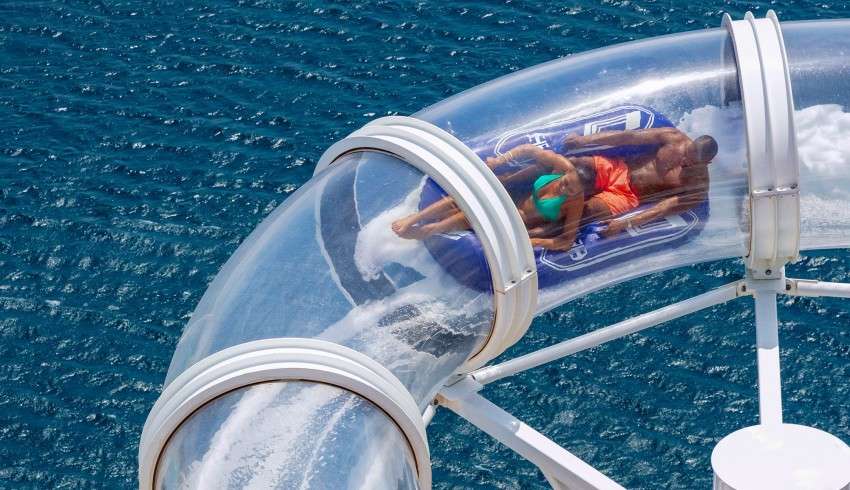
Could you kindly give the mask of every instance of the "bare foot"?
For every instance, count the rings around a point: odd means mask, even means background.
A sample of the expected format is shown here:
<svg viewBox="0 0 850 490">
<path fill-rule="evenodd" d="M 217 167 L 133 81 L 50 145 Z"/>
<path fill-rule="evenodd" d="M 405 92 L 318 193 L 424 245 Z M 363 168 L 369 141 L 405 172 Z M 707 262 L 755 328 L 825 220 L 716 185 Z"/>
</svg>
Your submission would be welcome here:
<svg viewBox="0 0 850 490">
<path fill-rule="evenodd" d="M 410 239 L 414 238 L 413 234 L 415 234 L 414 230 L 416 221 L 415 215 L 410 215 L 408 216 L 397 220 L 392 223 L 391 228 L 399 237 L 404 238 Z"/>
</svg>

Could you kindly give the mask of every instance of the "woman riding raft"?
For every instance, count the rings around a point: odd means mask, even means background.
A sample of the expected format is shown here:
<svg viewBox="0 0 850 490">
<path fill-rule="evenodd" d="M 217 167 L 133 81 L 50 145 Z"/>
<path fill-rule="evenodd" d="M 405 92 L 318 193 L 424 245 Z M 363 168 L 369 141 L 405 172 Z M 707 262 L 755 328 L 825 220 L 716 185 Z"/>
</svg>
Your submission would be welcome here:
<svg viewBox="0 0 850 490">
<path fill-rule="evenodd" d="M 600 155 L 569 157 L 530 144 L 520 145 L 500 156 L 487 158 L 487 165 L 494 169 L 511 161 L 531 160 L 535 163 L 514 173 L 498 176 L 504 185 L 533 178 L 533 184 L 527 192 L 512 196 L 529 233 L 532 246 L 553 250 L 570 250 L 580 226 L 594 221 L 608 226 L 600 233 L 604 237 L 614 236 L 629 228 L 690 209 L 706 199 L 709 186 L 708 165 L 717 153 L 718 147 L 713 137 L 704 135 L 693 140 L 676 128 L 652 128 L 647 129 L 602 132 L 586 136 L 568 135 L 564 146 L 573 149 L 603 145 L 609 147 L 632 145 L 651 145 L 654 150 L 644 154 L 627 157 L 606 157 Z M 445 197 L 420 211 L 394 222 L 391 228 L 402 238 L 423 240 L 433 235 L 471 228 L 469 222 L 450 197 Z M 615 218 L 641 205 L 655 203 L 651 207 L 625 218 Z"/>
</svg>

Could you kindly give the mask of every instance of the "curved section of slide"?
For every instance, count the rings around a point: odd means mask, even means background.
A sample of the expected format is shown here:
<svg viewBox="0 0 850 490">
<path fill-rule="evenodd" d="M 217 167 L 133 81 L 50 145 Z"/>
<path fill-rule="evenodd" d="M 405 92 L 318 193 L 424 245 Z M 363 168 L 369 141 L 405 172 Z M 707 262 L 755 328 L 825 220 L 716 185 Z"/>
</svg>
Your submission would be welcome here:
<svg viewBox="0 0 850 490">
<path fill-rule="evenodd" d="M 392 222 L 414 211 L 426 176 L 393 156 L 372 151 L 348 154 L 313 179 L 270 215 L 244 242 L 215 279 L 197 307 L 177 348 L 165 383 L 170 383 L 193 363 L 223 349 L 249 341 L 281 337 L 315 338 L 340 344 L 365 354 L 389 369 L 403 383 L 423 411 L 447 378 L 487 339 L 494 313 L 492 292 L 475 290 L 458 282 L 435 261 L 420 241 L 400 239 L 392 230 Z M 364 399 L 336 387 L 310 382 L 273 382 L 241 388 L 204 406 L 179 427 L 163 451 L 155 478 L 161 487 L 225 488 L 256 484 L 264 488 L 414 488 L 417 482 L 408 444 L 397 426 L 382 411 Z"/>
</svg>

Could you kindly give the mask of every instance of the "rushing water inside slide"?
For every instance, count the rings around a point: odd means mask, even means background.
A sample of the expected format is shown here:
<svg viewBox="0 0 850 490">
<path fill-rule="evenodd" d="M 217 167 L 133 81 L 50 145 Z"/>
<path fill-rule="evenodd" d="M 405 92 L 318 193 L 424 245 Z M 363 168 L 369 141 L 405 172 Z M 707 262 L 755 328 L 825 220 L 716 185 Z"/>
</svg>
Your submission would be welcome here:
<svg viewBox="0 0 850 490">
<path fill-rule="evenodd" d="M 564 7 L 550 2 L 376 3 L 360 5 L 272 5 L 261 2 L 185 4 L 139 2 L 111 3 L 70 2 L 66 4 L 17 3 L 0 6 L 0 73 L 2 210 L 0 234 L 3 429 L 0 433 L 0 487 L 135 487 L 136 446 L 144 419 L 160 390 L 175 344 L 211 278 L 257 223 L 310 177 L 313 162 L 329 144 L 372 118 L 389 113 L 410 114 L 442 98 L 511 71 L 560 56 L 631 39 L 718 25 L 718 6 L 704 1 L 686 5 L 579 2 Z M 710 483 L 708 456 L 717 439 L 757 419 L 751 308 L 744 300 L 680 320 L 498 383 L 484 394 L 630 488 L 699 487 Z M 850 396 L 850 318 L 842 301 L 787 298 L 780 307 L 787 420 L 817 426 L 850 442 L 850 423 L 839 401 Z M 735 260 L 702 264 L 655 275 L 580 298 L 537 319 L 526 338 L 505 355 L 517 355 L 697 293 L 740 277 L 741 265 Z M 436 487 L 545 488 L 546 483 L 531 465 L 450 413 L 441 410 L 429 429 Z M 812 227 L 820 215 L 832 218 L 807 236 L 847 236 L 832 224 L 848 214 L 839 177 L 846 174 L 847 101 L 798 103 L 797 123 L 805 172 L 828 176 L 800 197 Z M 788 274 L 850 282 L 850 263 L 844 250 L 809 252 Z M 847 8 L 798 1 L 778 11 L 783 20 L 850 16 Z M 245 400 L 246 408 L 264 402 L 270 414 L 291 409 L 288 387 L 269 387 Z M 407 253 L 369 247 L 357 243 L 359 272 L 370 277 L 378 254 Z M 313 400 L 333 407 L 355 402 L 317 389 Z M 688 124 L 702 124 L 721 113 L 708 107 Z M 727 6 L 737 18 L 751 4 Z M 307 442 L 294 436 L 282 451 Z"/>
</svg>

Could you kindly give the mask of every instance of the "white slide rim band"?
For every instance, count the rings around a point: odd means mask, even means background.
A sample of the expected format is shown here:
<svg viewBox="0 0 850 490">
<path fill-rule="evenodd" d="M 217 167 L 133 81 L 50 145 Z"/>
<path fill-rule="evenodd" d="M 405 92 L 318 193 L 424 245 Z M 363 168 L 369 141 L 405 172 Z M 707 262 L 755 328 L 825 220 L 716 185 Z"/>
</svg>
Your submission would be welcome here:
<svg viewBox="0 0 850 490">
<path fill-rule="evenodd" d="M 416 403 L 404 385 L 388 370 L 369 357 L 344 346 L 317 339 L 297 338 L 273 338 L 244 343 L 222 350 L 195 363 L 165 388 L 146 420 L 139 446 L 139 490 L 153 490 L 158 461 L 169 439 L 181 424 L 205 404 L 231 391 L 257 383 L 296 380 L 328 384 L 344 389 L 369 401 L 386 413 L 395 423 L 405 436 L 415 459 L 419 488 L 431 489 L 431 463 L 424 422 Z"/>
<path fill-rule="evenodd" d="M 773 11 L 769 11 L 765 19 L 757 19 L 748 11 L 744 20 L 733 21 L 728 14 L 724 14 L 723 23 L 732 38 L 738 71 L 738 77 L 746 124 L 749 170 L 750 208 L 750 235 L 749 254 L 744 260 L 755 278 L 775 277 L 784 264 L 795 259 L 799 252 L 800 213 L 799 208 L 799 162 L 794 123 L 794 106 L 786 53 L 778 19 Z"/>
<path fill-rule="evenodd" d="M 491 169 L 471 150 L 454 136 L 431 124 L 411 117 L 393 116 L 375 120 L 332 146 L 323 154 L 314 173 L 320 173 L 343 155 L 357 151 L 381 151 L 394 155 L 429 176 L 449 194 L 464 213 L 481 242 L 493 281 L 495 317 L 488 340 L 483 347 L 460 368 L 458 372 L 467 372 L 482 366 L 506 350 L 524 335 L 533 318 L 537 303 L 537 277 L 534 256 L 526 228 L 511 198 Z"/>
</svg>

